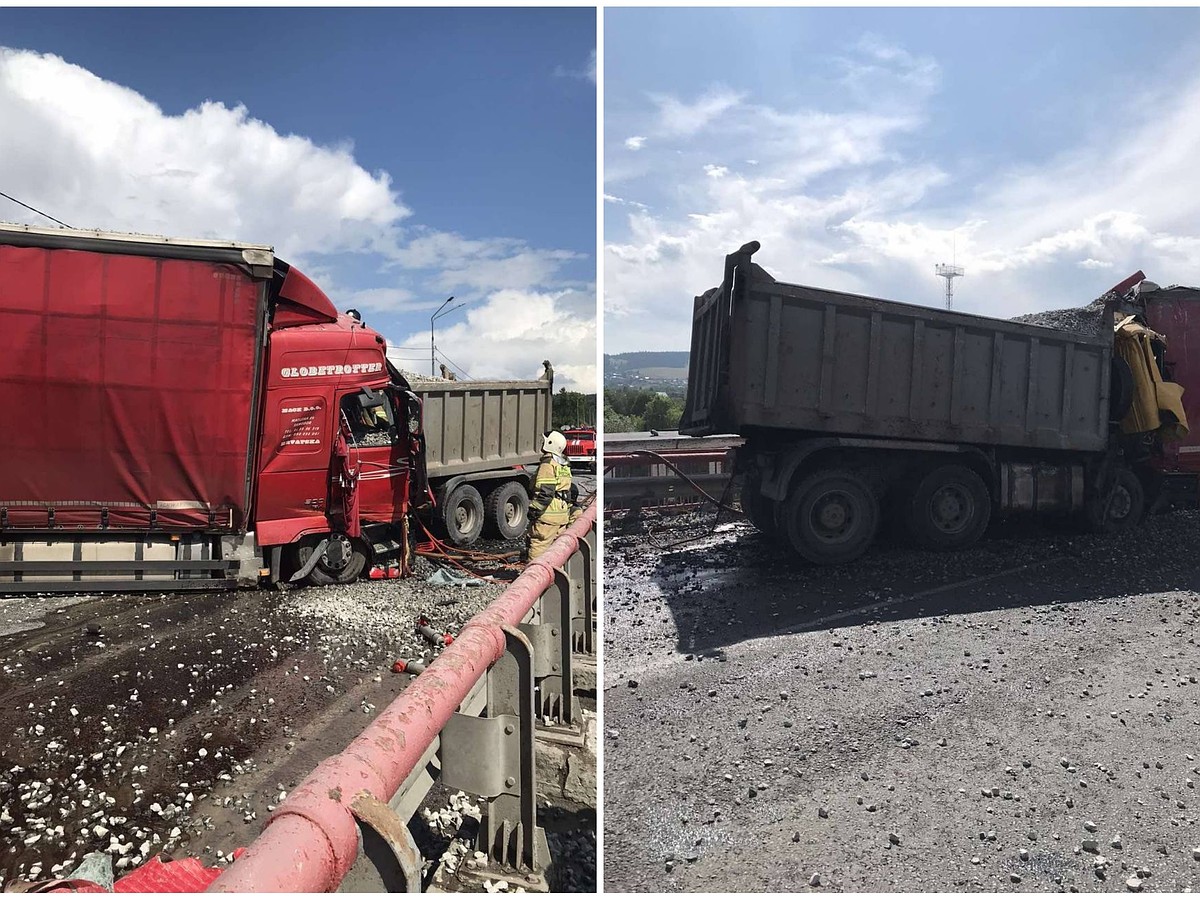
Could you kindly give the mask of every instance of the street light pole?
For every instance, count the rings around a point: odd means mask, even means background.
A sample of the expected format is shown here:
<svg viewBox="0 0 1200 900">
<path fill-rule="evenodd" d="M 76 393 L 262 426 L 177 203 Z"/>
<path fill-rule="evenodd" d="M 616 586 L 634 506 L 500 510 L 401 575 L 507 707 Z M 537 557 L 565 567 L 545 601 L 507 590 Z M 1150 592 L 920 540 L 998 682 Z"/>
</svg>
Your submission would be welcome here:
<svg viewBox="0 0 1200 900">
<path fill-rule="evenodd" d="M 431 377 L 436 374 L 435 342 L 434 331 L 434 324 L 436 319 L 442 316 L 462 307 L 466 303 L 460 303 L 456 306 L 448 310 L 444 308 L 455 299 L 452 294 L 431 316 L 430 322 L 431 336 Z"/>
</svg>

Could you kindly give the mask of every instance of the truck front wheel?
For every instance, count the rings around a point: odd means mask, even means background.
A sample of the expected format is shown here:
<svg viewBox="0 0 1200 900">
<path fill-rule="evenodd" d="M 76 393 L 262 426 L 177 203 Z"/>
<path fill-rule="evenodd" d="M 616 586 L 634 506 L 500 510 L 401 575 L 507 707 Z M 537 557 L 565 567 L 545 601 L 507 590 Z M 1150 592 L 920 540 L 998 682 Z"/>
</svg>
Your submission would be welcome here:
<svg viewBox="0 0 1200 900">
<path fill-rule="evenodd" d="M 475 487 L 468 483 L 459 485 L 453 489 L 445 501 L 442 512 L 443 521 L 450 543 L 462 547 L 469 547 L 478 541 L 484 525 L 484 504 L 481 496 Z"/>
<path fill-rule="evenodd" d="M 360 543 L 339 532 L 330 535 L 310 537 L 295 547 L 295 560 L 297 569 L 303 568 L 310 560 L 311 555 L 324 537 L 329 538 L 320 558 L 307 577 L 308 584 L 319 586 L 353 583 L 361 575 L 366 563 L 366 555 Z"/>
<path fill-rule="evenodd" d="M 490 532 L 504 540 L 517 540 L 526 532 L 529 497 L 525 487 L 520 482 L 510 481 L 495 487 L 488 495 L 486 502 L 486 519 Z"/>
<path fill-rule="evenodd" d="M 775 516 L 775 504 L 773 500 L 762 495 L 760 489 L 760 482 L 757 477 L 747 476 L 743 480 L 740 497 L 740 504 L 743 512 L 754 526 L 767 537 L 777 537 L 779 532 Z"/>
<path fill-rule="evenodd" d="M 986 530 L 991 515 L 991 499 L 986 485 L 979 475 L 968 467 L 960 465 L 943 465 L 928 471 L 916 484 L 908 498 L 905 511 L 908 532 L 920 547 L 937 550 L 956 550 L 965 548 L 977 542 Z"/>
<path fill-rule="evenodd" d="M 1090 529 L 1096 533 L 1114 534 L 1133 529 L 1141 519 L 1145 508 L 1145 493 L 1141 481 L 1134 472 L 1126 468 L 1118 468 L 1113 475 L 1113 479 L 1108 491 L 1097 492 L 1086 505 L 1085 512 Z"/>
<path fill-rule="evenodd" d="M 879 523 L 880 513 L 878 500 L 865 482 L 853 473 L 846 471 L 822 471 L 809 476 L 792 491 L 782 505 L 780 522 L 793 549 L 805 559 L 819 565 L 836 565 L 851 562 L 864 554 L 874 539 Z"/>
</svg>

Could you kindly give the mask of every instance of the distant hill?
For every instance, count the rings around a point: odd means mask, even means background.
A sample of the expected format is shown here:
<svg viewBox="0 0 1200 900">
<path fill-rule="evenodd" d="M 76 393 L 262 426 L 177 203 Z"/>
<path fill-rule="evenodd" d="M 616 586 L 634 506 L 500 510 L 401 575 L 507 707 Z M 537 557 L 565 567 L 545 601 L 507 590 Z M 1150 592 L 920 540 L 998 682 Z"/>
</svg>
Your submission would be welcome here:
<svg viewBox="0 0 1200 900">
<path fill-rule="evenodd" d="M 688 371 L 689 352 L 685 351 L 645 351 L 619 354 L 604 354 L 604 384 L 609 387 L 627 386 L 647 388 L 677 394 L 686 386 Z"/>
<path fill-rule="evenodd" d="M 633 369 L 656 368 L 688 368 L 689 351 L 643 351 L 618 354 L 605 354 L 605 372 Z"/>
</svg>

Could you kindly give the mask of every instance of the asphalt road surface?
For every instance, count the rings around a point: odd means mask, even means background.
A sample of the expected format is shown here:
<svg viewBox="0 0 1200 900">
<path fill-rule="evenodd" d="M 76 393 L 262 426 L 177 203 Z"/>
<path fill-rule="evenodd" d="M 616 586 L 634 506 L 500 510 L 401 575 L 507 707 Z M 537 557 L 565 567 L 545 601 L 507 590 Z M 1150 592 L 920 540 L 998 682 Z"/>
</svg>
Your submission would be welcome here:
<svg viewBox="0 0 1200 900">
<path fill-rule="evenodd" d="M 432 657 L 434 651 L 413 632 L 417 615 L 426 614 L 437 630 L 454 632 L 504 590 L 505 581 L 475 587 L 434 585 L 423 581 L 434 567 L 419 559 L 417 578 L 280 592 L 0 598 L 0 886 L 15 879 L 44 879 L 68 873 L 88 852 L 110 852 L 118 876 L 154 855 L 200 858 L 205 865 L 226 864 L 235 849 L 250 844 L 277 803 L 323 759 L 343 749 L 411 680 L 389 670 L 397 658 Z M 550 840 L 559 851 L 548 878 L 561 889 L 594 887 L 595 835 L 568 821 Z M 459 803 L 439 788 L 428 804 L 449 820 Z M 495 552 L 515 547 L 492 542 L 483 548 Z"/>
<path fill-rule="evenodd" d="M 712 514 L 651 521 L 649 533 L 621 534 L 618 522 L 606 532 L 604 620 L 605 738 L 605 887 L 614 891 L 742 890 L 943 891 L 1185 891 L 1200 888 L 1200 648 L 1200 514 L 1179 511 L 1154 518 L 1136 536 L 1099 538 L 1017 521 L 965 553 L 937 554 L 885 545 L 850 567 L 823 570 L 781 557 L 779 549 L 743 523 L 708 532 Z"/>
</svg>

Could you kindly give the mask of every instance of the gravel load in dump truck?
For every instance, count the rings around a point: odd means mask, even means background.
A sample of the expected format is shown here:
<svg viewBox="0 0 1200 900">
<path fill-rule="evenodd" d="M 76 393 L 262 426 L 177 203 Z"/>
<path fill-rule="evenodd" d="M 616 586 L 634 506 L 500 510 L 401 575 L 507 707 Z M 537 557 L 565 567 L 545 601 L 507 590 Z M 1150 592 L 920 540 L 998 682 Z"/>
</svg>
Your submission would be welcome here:
<svg viewBox="0 0 1200 900">
<path fill-rule="evenodd" d="M 1104 298 L 1098 298 L 1086 306 L 1042 311 L 1013 317 L 1012 321 L 1090 335 L 1098 334 L 1101 330 L 1105 303 Z"/>
</svg>

